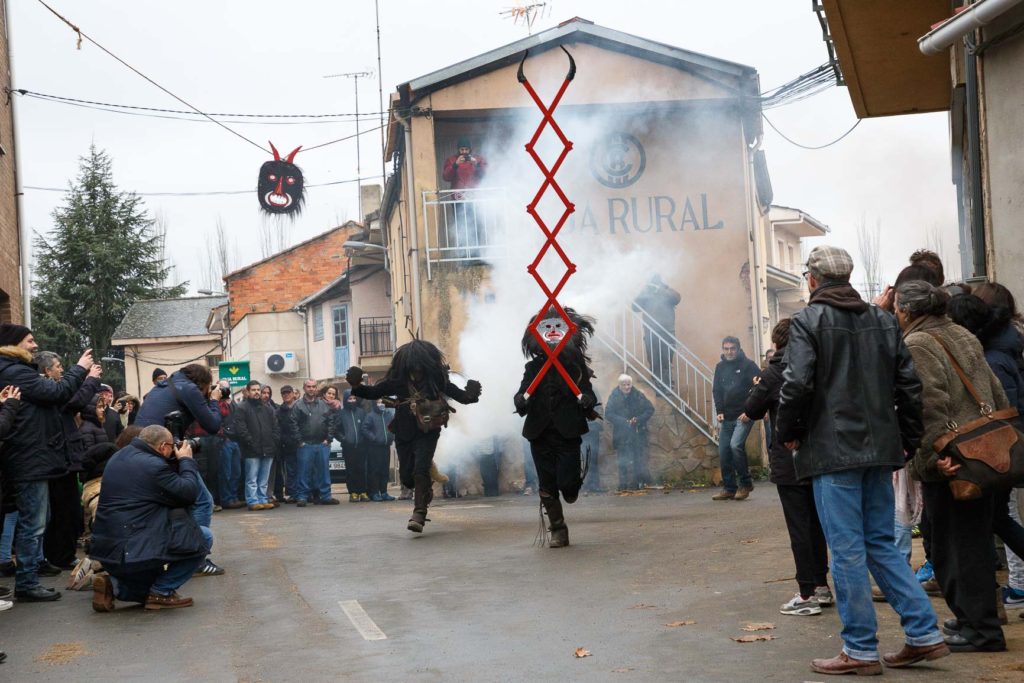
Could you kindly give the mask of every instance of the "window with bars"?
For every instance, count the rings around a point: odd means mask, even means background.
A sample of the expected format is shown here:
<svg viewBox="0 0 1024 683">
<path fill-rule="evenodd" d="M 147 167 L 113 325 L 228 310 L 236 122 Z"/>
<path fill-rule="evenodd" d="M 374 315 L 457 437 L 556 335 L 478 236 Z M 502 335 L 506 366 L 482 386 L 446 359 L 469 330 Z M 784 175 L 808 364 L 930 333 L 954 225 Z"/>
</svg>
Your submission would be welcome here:
<svg viewBox="0 0 1024 683">
<path fill-rule="evenodd" d="M 314 341 L 322 341 L 324 338 L 324 331 L 323 308 L 322 304 L 316 304 L 313 309 L 313 317 Z"/>
</svg>

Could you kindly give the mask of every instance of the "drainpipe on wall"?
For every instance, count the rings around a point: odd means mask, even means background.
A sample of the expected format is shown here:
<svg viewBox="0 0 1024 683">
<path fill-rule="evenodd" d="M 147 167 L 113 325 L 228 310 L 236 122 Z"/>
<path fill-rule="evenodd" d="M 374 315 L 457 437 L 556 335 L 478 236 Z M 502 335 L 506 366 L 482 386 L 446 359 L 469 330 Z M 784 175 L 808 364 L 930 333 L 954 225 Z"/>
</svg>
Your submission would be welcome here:
<svg viewBox="0 0 1024 683">
<path fill-rule="evenodd" d="M 305 308 L 296 307 L 294 310 L 301 318 L 303 323 L 306 372 L 306 378 L 312 379 L 311 366 L 308 319 L 307 313 Z"/>
<path fill-rule="evenodd" d="M 985 238 L 985 220 L 981 146 L 980 131 L 978 74 L 977 73 L 977 58 L 969 49 L 965 51 L 966 110 L 971 197 L 970 226 L 971 233 L 973 278 L 985 278 L 987 274 L 987 246 Z"/>
<path fill-rule="evenodd" d="M 762 140 L 759 135 L 753 146 L 747 148 L 747 162 L 745 172 L 745 185 L 748 195 L 748 209 L 747 214 L 748 236 L 752 243 L 750 253 L 750 265 L 752 308 L 754 328 L 754 352 L 757 358 L 763 357 L 765 332 L 763 328 L 764 311 L 762 309 L 762 280 L 766 280 L 765 266 L 761 244 L 760 226 L 757 216 L 757 194 L 755 186 L 754 155 L 760 147 Z M 745 134 L 741 129 L 741 139 L 746 147 Z"/>
<path fill-rule="evenodd" d="M 405 151 L 404 157 L 408 199 L 407 206 L 411 235 L 411 265 L 413 306 L 415 319 L 414 330 L 414 336 L 419 337 L 423 325 L 420 285 L 418 238 L 418 229 L 416 211 L 415 183 L 413 173 L 411 123 L 411 118 L 401 119 L 404 131 Z"/>
<path fill-rule="evenodd" d="M 20 148 L 18 141 L 17 108 L 16 99 L 12 93 L 9 95 L 11 111 L 12 127 L 12 136 L 14 164 L 16 211 L 16 219 L 18 230 L 20 270 L 20 276 L 22 291 L 22 312 L 23 324 L 27 327 L 31 327 L 31 289 L 30 272 L 31 250 L 30 241 L 24 218 L 21 159 Z M 6 35 L 8 59 L 8 81 L 13 73 L 13 62 L 11 56 L 11 29 L 9 21 L 8 3 L 4 1 L 4 22 Z"/>
</svg>

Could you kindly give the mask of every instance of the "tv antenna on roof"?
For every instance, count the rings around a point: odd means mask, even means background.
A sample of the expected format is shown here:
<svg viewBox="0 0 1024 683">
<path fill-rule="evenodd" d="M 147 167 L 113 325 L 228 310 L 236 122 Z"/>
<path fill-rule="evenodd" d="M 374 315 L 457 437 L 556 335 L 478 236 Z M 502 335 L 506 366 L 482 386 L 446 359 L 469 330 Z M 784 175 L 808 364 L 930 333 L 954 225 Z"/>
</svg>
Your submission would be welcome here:
<svg viewBox="0 0 1024 683">
<path fill-rule="evenodd" d="M 549 15 L 551 2 L 540 2 L 520 5 L 514 5 L 503 10 L 500 13 L 503 17 L 512 19 L 515 25 L 522 25 L 526 26 L 528 30 L 528 34 L 532 34 L 532 27 L 535 21 L 538 17 L 542 18 Z"/>
</svg>

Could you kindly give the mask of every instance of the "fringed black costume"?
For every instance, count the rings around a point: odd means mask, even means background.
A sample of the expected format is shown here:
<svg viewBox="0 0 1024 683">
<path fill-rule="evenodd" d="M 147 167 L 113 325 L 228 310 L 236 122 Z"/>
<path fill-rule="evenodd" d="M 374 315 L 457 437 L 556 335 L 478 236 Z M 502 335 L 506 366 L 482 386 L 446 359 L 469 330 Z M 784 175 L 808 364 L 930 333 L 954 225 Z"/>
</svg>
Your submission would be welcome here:
<svg viewBox="0 0 1024 683">
<path fill-rule="evenodd" d="M 580 315 L 571 308 L 564 308 L 577 327 L 577 331 L 559 354 L 559 360 L 582 393 L 578 400 L 560 374 L 553 369 L 546 373 L 533 394 L 527 399 L 524 394 L 548 358 L 529 329 L 538 323 L 535 317 L 530 321 L 522 340 L 523 353 L 530 359 L 526 364 L 522 383 L 514 399 L 517 412 L 526 417 L 522 435 L 529 440 L 538 478 L 538 485 L 541 504 L 549 519 L 550 547 L 569 546 L 568 531 L 559 495 L 570 505 L 577 499 L 583 480 L 580 453 L 582 435 L 588 432 L 587 417 L 595 414 L 596 397 L 591 384 L 590 358 L 586 354 L 588 338 L 594 333 L 594 319 Z M 552 307 L 540 324 L 539 333 L 552 348 L 557 346 L 569 329 Z"/>
<path fill-rule="evenodd" d="M 383 379 L 372 386 L 362 384 L 363 371 L 357 367 L 351 367 L 345 375 L 353 394 L 360 398 L 373 399 L 390 397 L 395 400 L 396 410 L 395 417 L 388 427 L 394 434 L 401 482 L 405 487 L 414 489 L 414 510 L 408 525 L 409 531 L 422 532 L 429 504 L 433 496 L 430 470 L 441 429 L 447 422 L 447 412 L 455 412 L 444 400 L 450 398 L 464 404 L 477 403 L 481 392 L 480 382 L 468 380 L 465 391 L 449 382 L 447 363 L 441 351 L 431 343 L 421 340 L 414 340 L 398 348 L 393 358 L 391 366 Z M 432 419 L 425 416 L 429 412 L 433 412 Z"/>
</svg>

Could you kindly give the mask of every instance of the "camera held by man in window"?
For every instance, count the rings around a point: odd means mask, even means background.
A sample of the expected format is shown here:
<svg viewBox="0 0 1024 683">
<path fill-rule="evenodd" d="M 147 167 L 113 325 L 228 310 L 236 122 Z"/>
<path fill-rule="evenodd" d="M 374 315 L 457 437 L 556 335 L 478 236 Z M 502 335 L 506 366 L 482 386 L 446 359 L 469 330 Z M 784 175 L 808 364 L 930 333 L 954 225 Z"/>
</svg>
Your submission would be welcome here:
<svg viewBox="0 0 1024 683">
<path fill-rule="evenodd" d="M 181 411 L 174 411 L 165 415 L 164 422 L 164 427 L 172 434 L 175 449 L 181 448 L 183 444 L 188 444 L 191 448 L 193 454 L 197 454 L 200 450 L 201 446 L 200 439 L 186 437 L 186 419 L 184 415 Z"/>
</svg>

